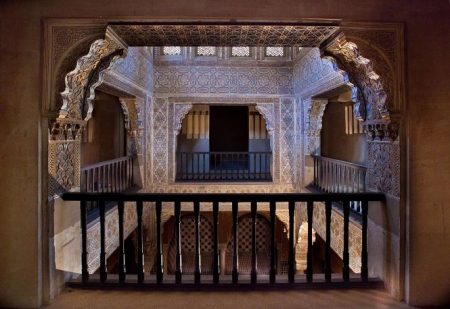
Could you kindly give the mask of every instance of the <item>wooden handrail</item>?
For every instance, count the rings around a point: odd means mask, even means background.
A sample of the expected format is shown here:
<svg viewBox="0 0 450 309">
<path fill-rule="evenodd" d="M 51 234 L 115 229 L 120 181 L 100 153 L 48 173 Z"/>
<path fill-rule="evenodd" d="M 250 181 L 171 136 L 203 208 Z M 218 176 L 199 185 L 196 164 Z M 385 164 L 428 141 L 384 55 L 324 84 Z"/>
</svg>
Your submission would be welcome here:
<svg viewBox="0 0 450 309">
<path fill-rule="evenodd" d="M 311 157 L 319 159 L 324 161 L 333 162 L 339 164 L 343 166 L 353 167 L 363 169 L 367 169 L 367 167 L 363 165 L 356 164 L 354 163 L 336 159 L 312 154 Z"/>
<path fill-rule="evenodd" d="M 366 192 L 366 176 L 367 168 L 364 166 L 348 162 L 316 155 L 311 155 L 314 160 L 314 179 L 311 185 L 316 189 L 322 192 L 329 193 L 362 193 Z M 361 213 L 361 203 L 357 203 L 356 201 L 350 201 L 350 210 L 359 214 Z"/>
<path fill-rule="evenodd" d="M 129 189 L 134 186 L 133 176 L 133 162 L 137 155 L 131 155 L 123 157 L 87 165 L 81 168 L 80 177 L 80 191 L 85 192 L 118 193 Z M 91 212 L 99 206 L 97 202 L 88 202 L 88 212 Z"/>
<path fill-rule="evenodd" d="M 107 284 L 111 287 L 106 268 L 106 262 L 102 261 L 100 265 L 100 280 L 89 280 L 87 235 L 86 214 L 86 209 L 88 201 L 97 201 L 104 207 L 104 201 L 118 201 L 119 214 L 123 213 L 124 202 L 134 202 L 137 214 L 138 252 L 138 273 L 137 280 L 133 283 L 126 279 L 125 264 L 122 260 L 119 264 L 119 280 L 118 285 L 127 286 L 134 285 L 140 288 L 144 286 L 159 286 L 164 283 L 163 277 L 161 232 L 161 204 L 168 201 L 173 207 L 176 221 L 175 228 L 175 247 L 180 248 L 181 242 L 179 222 L 181 202 L 194 203 L 195 215 L 198 221 L 198 205 L 203 202 L 212 203 L 213 207 L 213 222 L 218 223 L 220 203 L 232 203 L 233 209 L 233 230 L 234 239 L 238 239 L 239 230 L 237 216 L 239 203 L 250 202 L 252 206 L 252 223 L 253 225 L 259 203 L 270 203 L 271 223 L 272 232 L 270 234 L 271 252 L 275 252 L 275 214 L 278 203 L 289 203 L 289 255 L 288 284 L 296 283 L 295 269 L 294 232 L 295 205 L 299 202 L 306 202 L 308 210 L 308 226 L 313 226 L 314 211 L 321 203 L 315 202 L 326 202 L 326 234 L 330 235 L 331 227 L 331 202 L 339 201 L 348 208 L 351 201 L 361 201 L 362 208 L 361 281 L 368 283 L 367 225 L 368 207 L 369 201 L 385 201 L 385 195 L 380 193 L 330 193 L 326 194 L 310 193 L 265 194 L 179 194 L 127 193 L 96 193 L 68 192 L 63 194 L 63 200 L 80 201 L 82 244 L 82 279 L 79 284 L 98 288 Z M 143 206 L 146 202 L 155 203 L 156 207 L 155 219 L 158 224 L 156 231 L 157 246 L 156 251 L 156 283 L 151 283 L 145 280 L 142 256 L 145 252 L 141 241 L 145 238 L 143 234 L 142 221 Z M 349 249 L 349 211 L 344 211 L 343 217 L 344 223 L 344 255 L 342 279 L 338 280 L 350 284 L 348 255 Z M 308 285 L 314 282 L 312 268 L 312 242 L 313 234 L 312 229 L 308 228 L 308 252 L 306 277 Z M 258 281 L 256 270 L 257 252 L 256 247 L 256 232 L 253 228 L 251 233 L 252 255 L 252 269 L 251 282 L 255 285 Z M 237 260 L 239 254 L 236 242 L 234 242 L 232 284 L 239 284 L 239 272 Z M 333 282 L 331 274 L 331 250 L 326 250 L 325 282 L 329 283 Z M 181 254 L 178 249 L 175 275 L 175 285 L 182 284 Z M 196 250 L 195 283 L 201 282 L 201 264 L 199 256 L 199 250 Z M 273 260 L 270 264 L 270 283 L 283 284 L 276 282 L 276 264 Z M 220 282 L 220 270 L 216 262 L 213 271 L 213 285 Z M 219 252 L 217 237 L 218 230 L 215 224 L 213 234 L 214 240 L 213 244 L 215 253 Z M 120 215 L 117 223 L 119 227 L 123 227 L 123 215 Z M 100 237 L 99 248 L 104 248 L 105 237 Z M 195 235 L 196 243 L 199 244 L 201 235 L 197 231 Z M 124 244 L 123 233 L 119 233 L 119 244 Z M 103 211 L 99 221 L 104 226 L 105 216 Z M 331 241 L 329 236 L 325 240 L 328 249 Z M 104 249 L 102 249 L 101 259 L 106 259 Z M 100 233 L 105 233 L 103 228 Z"/>
<path fill-rule="evenodd" d="M 126 156 L 114 159 L 102 161 L 95 163 L 83 166 L 82 168 L 81 166 L 81 171 L 85 171 L 91 169 L 108 165 L 115 163 L 122 162 L 130 159 L 134 159 L 138 156 L 134 155 L 130 155 Z"/>
</svg>

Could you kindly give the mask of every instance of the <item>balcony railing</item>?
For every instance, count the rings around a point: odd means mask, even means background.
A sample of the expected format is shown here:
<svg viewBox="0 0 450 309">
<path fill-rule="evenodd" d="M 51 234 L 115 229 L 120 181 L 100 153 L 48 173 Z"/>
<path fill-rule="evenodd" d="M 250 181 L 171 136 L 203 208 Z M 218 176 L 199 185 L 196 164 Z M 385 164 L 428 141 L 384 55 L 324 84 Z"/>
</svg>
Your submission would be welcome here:
<svg viewBox="0 0 450 309">
<path fill-rule="evenodd" d="M 251 264 L 250 283 L 265 286 L 289 284 L 331 284 L 335 282 L 345 282 L 347 287 L 355 286 L 355 282 L 370 283 L 368 276 L 368 201 L 384 201 L 384 195 L 379 193 L 339 194 L 156 194 L 132 193 L 124 194 L 67 192 L 63 196 L 64 200 L 80 201 L 82 246 L 81 265 L 81 280 L 68 284 L 72 286 L 100 288 L 104 287 L 145 288 L 171 287 L 189 284 L 192 279 L 182 280 L 183 276 L 181 244 L 181 203 L 192 203 L 195 220 L 195 270 L 193 283 L 197 284 L 210 282 L 213 286 L 219 284 L 231 286 L 244 281 L 239 273 L 238 258 L 238 245 L 236 240 L 233 244 L 233 268 L 230 281 L 220 269 L 219 256 L 219 211 L 223 203 L 231 203 L 232 221 L 232 236 L 235 240 L 239 239 L 238 215 L 242 203 L 249 203 L 251 211 Z M 267 203 L 269 207 L 270 227 L 270 271 L 269 276 L 263 278 L 257 273 L 256 220 L 259 203 Z M 360 279 L 350 278 L 349 255 L 349 225 L 350 201 L 361 201 L 362 209 L 361 271 Z M 106 266 L 105 215 L 105 201 L 116 201 L 118 205 L 118 216 L 116 225 L 118 229 L 118 271 L 114 274 L 108 274 Z M 295 223 L 295 207 L 298 202 L 306 202 L 308 227 L 307 250 L 307 269 L 305 275 L 296 275 L 294 243 Z M 200 206 L 203 202 L 212 204 L 212 220 L 213 224 L 212 243 L 214 260 L 212 279 L 202 275 L 202 265 L 200 255 L 200 246 L 202 238 L 200 231 Z M 343 265 L 341 278 L 332 277 L 331 258 L 331 210 L 333 201 L 343 202 Z M 175 262 L 176 267 L 174 283 L 163 274 L 162 211 L 163 202 L 166 210 L 173 205 L 174 225 L 174 235 L 176 251 Z M 87 205 L 88 201 L 98 201 L 100 206 L 100 236 L 95 244 L 91 243 L 89 247 L 100 247 L 100 267 L 98 275 L 90 275 L 88 265 L 87 225 L 86 221 Z M 289 227 L 288 274 L 286 279 L 277 269 L 276 256 L 276 213 L 280 203 L 288 203 Z M 325 203 L 326 228 L 325 268 L 324 276 L 319 279 L 313 274 L 313 224 L 314 212 L 324 204 L 315 202 Z M 143 205 L 147 202 L 153 203 L 155 210 L 156 234 L 156 274 L 144 273 L 144 250 Z M 131 257 L 126 255 L 124 243 L 124 202 L 134 202 L 137 215 L 137 275 L 127 274 L 125 266 L 128 259 L 134 259 L 134 253 Z"/>
<path fill-rule="evenodd" d="M 351 163 L 343 161 L 315 155 L 312 155 L 314 162 L 314 180 L 312 184 L 313 187 L 322 192 L 329 193 L 366 193 L 366 172 L 367 168 L 361 165 Z M 349 204 L 352 210 L 360 214 L 361 212 L 361 202 L 353 201 Z"/>
<path fill-rule="evenodd" d="M 133 187 L 133 161 L 136 156 L 132 155 L 110 160 L 104 161 L 93 164 L 87 165 L 81 168 L 81 178 L 80 185 L 81 183 L 80 191 L 88 193 L 118 193 L 123 192 Z M 98 207 L 97 202 L 90 202 L 88 206 L 88 212 L 90 212 Z"/>
<path fill-rule="evenodd" d="M 177 152 L 176 157 L 176 180 L 179 181 L 272 181 L 271 170 L 271 152 Z"/>
</svg>

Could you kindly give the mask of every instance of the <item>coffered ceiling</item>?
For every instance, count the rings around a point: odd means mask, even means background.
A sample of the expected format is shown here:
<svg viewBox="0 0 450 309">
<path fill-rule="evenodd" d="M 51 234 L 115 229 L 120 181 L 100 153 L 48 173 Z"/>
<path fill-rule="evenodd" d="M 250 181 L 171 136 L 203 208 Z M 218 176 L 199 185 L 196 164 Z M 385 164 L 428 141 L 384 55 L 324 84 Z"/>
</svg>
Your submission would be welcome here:
<svg viewBox="0 0 450 309">
<path fill-rule="evenodd" d="M 108 30 L 113 32 L 125 42 L 129 46 L 288 46 L 311 47 L 318 47 L 328 39 L 338 32 L 340 22 L 336 20 L 319 23 L 306 23 L 302 22 L 296 23 L 179 23 L 112 23 L 108 24 Z"/>
</svg>

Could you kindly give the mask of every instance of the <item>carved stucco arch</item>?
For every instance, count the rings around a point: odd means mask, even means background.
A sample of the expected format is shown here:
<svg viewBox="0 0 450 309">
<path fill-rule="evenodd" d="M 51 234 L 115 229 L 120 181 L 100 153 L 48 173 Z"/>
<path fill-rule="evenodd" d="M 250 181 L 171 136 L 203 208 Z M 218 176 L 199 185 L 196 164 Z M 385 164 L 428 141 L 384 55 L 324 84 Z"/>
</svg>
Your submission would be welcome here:
<svg viewBox="0 0 450 309">
<path fill-rule="evenodd" d="M 66 191 L 75 189 L 79 187 L 80 169 L 81 134 L 84 129 L 86 122 L 91 116 L 93 107 L 91 102 L 95 95 L 95 88 L 101 84 L 104 73 L 121 57 L 126 57 L 126 48 L 112 35 L 106 32 L 106 38 L 94 41 L 91 46 L 88 54 L 78 59 L 77 64 L 75 69 L 66 75 L 65 80 L 66 87 L 64 92 L 61 93 L 63 104 L 59 112 L 59 117 L 55 120 L 50 121 L 48 152 L 49 192 L 49 197 Z M 85 110 L 82 106 L 86 106 Z"/>
<path fill-rule="evenodd" d="M 342 36 L 325 49 L 326 51 L 343 63 L 347 72 L 353 76 L 359 87 L 362 90 L 364 98 L 366 102 L 367 119 L 389 119 L 390 115 L 386 105 L 386 101 L 387 97 L 380 77 L 374 70 L 372 61 L 362 56 L 357 45 L 352 42 L 348 42 L 344 36 Z"/>
<path fill-rule="evenodd" d="M 89 53 L 78 60 L 75 69 L 66 75 L 65 80 L 66 88 L 61 94 L 63 102 L 58 118 L 69 118 L 79 120 L 88 120 L 91 116 L 93 108 L 91 102 L 95 94 L 95 88 L 101 84 L 104 72 L 116 62 L 120 58 L 126 56 L 126 48 L 107 33 L 106 39 L 97 40 L 91 45 Z M 88 104 L 88 109 L 86 115 L 83 115 L 83 105 Z"/>
<path fill-rule="evenodd" d="M 82 56 L 88 54 L 92 44 L 97 40 L 104 38 L 104 29 L 102 33 L 94 32 L 78 39 L 70 44 L 64 51 L 56 52 L 55 59 L 53 59 L 54 75 L 51 87 L 52 91 L 50 99 L 52 104 L 50 104 L 52 112 L 58 115 L 60 112 L 63 102 L 61 94 L 66 88 L 65 82 L 65 78 L 67 75 L 77 63 Z M 67 38 L 58 37 L 54 38 L 61 44 L 66 45 Z M 63 34 L 66 36 L 69 34 L 65 33 Z"/>
<path fill-rule="evenodd" d="M 368 145 L 368 152 L 367 156 L 368 160 L 367 186 L 370 190 L 383 192 L 397 199 L 400 198 L 400 144 L 399 135 L 400 125 L 399 120 L 392 116 L 387 103 L 387 94 L 383 87 L 382 79 L 374 70 L 372 61 L 362 56 L 357 44 L 347 41 L 345 36 L 341 36 L 325 50 L 332 54 L 342 62 L 345 68 L 355 79 L 363 93 L 366 104 L 367 116 L 363 124 L 364 129 L 367 135 Z"/>
<path fill-rule="evenodd" d="M 262 115 L 266 122 L 266 128 L 270 137 L 270 142 L 271 148 L 273 151 L 273 143 L 275 126 L 274 123 L 274 103 L 256 103 L 256 110 Z M 174 103 L 174 116 L 173 123 L 174 133 L 176 137 L 178 135 L 182 127 L 182 122 L 185 117 L 193 107 L 193 103 Z M 175 148 L 176 150 L 176 143 Z"/>
</svg>

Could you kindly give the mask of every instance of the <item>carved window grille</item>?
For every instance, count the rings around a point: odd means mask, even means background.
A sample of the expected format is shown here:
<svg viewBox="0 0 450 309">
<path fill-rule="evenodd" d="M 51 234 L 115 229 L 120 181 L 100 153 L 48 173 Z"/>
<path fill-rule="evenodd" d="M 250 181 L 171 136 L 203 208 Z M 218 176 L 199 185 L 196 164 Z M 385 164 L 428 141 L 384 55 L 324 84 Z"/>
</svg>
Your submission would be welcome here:
<svg viewBox="0 0 450 309">
<path fill-rule="evenodd" d="M 216 47 L 212 46 L 199 46 L 197 49 L 197 55 L 200 56 L 216 56 Z"/>
<path fill-rule="evenodd" d="M 345 130 L 346 134 L 350 135 L 353 134 L 364 133 L 363 130 L 361 123 L 356 118 L 353 112 L 353 105 L 346 105 L 345 108 Z"/>
<path fill-rule="evenodd" d="M 231 56 L 234 57 L 249 57 L 250 55 L 250 47 L 248 46 L 234 46 L 232 47 Z"/>
<path fill-rule="evenodd" d="M 163 49 L 163 55 L 181 55 L 181 47 L 179 46 L 164 46 Z"/>
<path fill-rule="evenodd" d="M 266 57 L 283 57 L 284 55 L 284 48 L 282 47 L 266 47 L 265 52 Z"/>
</svg>

